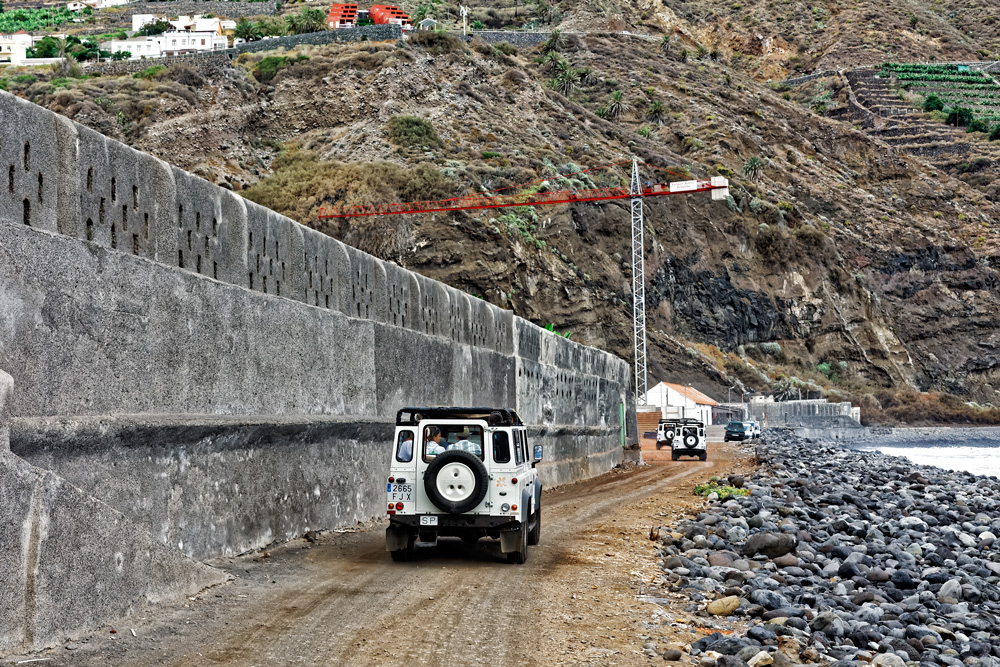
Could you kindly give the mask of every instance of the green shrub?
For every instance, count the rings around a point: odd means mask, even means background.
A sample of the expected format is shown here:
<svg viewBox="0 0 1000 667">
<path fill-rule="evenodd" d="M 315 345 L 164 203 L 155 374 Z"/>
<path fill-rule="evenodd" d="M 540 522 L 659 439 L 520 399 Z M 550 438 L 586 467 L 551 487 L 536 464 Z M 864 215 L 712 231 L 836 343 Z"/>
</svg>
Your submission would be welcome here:
<svg viewBox="0 0 1000 667">
<path fill-rule="evenodd" d="M 729 485 L 720 485 L 718 478 L 713 478 L 708 482 L 694 486 L 694 494 L 699 496 L 706 497 L 713 493 L 717 494 L 720 502 L 732 497 L 744 497 L 750 495 L 750 490 L 745 488 L 739 488 Z"/>
<path fill-rule="evenodd" d="M 443 144 L 432 124 L 428 121 L 416 116 L 395 116 L 390 119 L 387 126 L 389 140 L 396 144 L 405 147 L 417 147 L 424 146 L 441 148 Z"/>
<path fill-rule="evenodd" d="M 990 141 L 1000 141 L 1000 124 L 996 124 L 989 133 L 988 137 Z"/>
<path fill-rule="evenodd" d="M 930 94 L 925 100 L 922 107 L 924 112 L 940 111 L 944 109 L 944 103 L 938 95 Z"/>
<path fill-rule="evenodd" d="M 954 107 L 948 114 L 946 121 L 947 124 L 956 126 L 957 127 L 968 125 L 974 118 L 971 109 L 963 107 Z"/>
<path fill-rule="evenodd" d="M 412 46 L 421 48 L 434 55 L 440 55 L 455 52 L 460 52 L 465 50 L 465 44 L 457 37 L 445 32 L 421 31 L 417 31 L 408 38 L 408 43 Z"/>
<path fill-rule="evenodd" d="M 483 159 L 488 159 L 500 157 L 501 153 L 493 151 L 482 151 L 481 155 Z"/>
<path fill-rule="evenodd" d="M 511 56 L 516 55 L 518 52 L 517 48 L 507 42 L 501 42 L 495 46 L 496 51 L 497 51 L 504 55 Z"/>
<path fill-rule="evenodd" d="M 166 71 L 166 67 L 162 65 L 155 65 L 132 75 L 137 79 L 150 79 L 154 78 L 162 72 Z"/>
<path fill-rule="evenodd" d="M 257 63 L 251 72 L 256 80 L 262 83 L 271 81 L 281 69 L 287 67 L 288 61 L 286 57 L 282 56 L 267 56 Z"/>
<path fill-rule="evenodd" d="M 986 133 L 989 129 L 988 124 L 984 120 L 978 119 L 973 119 L 968 123 L 966 131 L 969 132 L 981 132 Z"/>
</svg>

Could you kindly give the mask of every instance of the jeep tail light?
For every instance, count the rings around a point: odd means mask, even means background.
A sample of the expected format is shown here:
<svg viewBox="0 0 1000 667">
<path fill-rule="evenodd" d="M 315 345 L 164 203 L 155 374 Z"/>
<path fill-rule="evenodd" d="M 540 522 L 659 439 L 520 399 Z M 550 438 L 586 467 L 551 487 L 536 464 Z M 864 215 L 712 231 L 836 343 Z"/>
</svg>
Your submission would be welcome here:
<svg viewBox="0 0 1000 667">
<path fill-rule="evenodd" d="M 394 504 L 390 502 L 389 504 L 388 502 L 388 509 L 390 510 L 394 509 Z"/>
<path fill-rule="evenodd" d="M 391 477 L 388 477 L 388 482 L 391 483 L 395 482 L 395 478 L 393 476 L 389 476 Z"/>
<path fill-rule="evenodd" d="M 400 511 L 403 510 L 404 506 L 405 505 L 401 502 L 397 502 L 395 505 L 395 509 Z"/>
<path fill-rule="evenodd" d="M 517 480 L 518 481 L 516 477 L 513 477 L 511 481 L 512 484 L 517 484 Z"/>
<path fill-rule="evenodd" d="M 517 509 L 517 505 L 515 504 L 511 506 L 511 510 L 514 511 L 518 510 Z"/>
</svg>

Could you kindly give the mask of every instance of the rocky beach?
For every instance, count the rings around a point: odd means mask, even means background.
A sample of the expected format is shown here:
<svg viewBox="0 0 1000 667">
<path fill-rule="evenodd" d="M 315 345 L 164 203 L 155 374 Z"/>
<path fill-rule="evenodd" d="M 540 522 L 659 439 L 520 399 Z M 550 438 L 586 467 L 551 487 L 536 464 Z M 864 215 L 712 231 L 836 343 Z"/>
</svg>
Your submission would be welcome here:
<svg viewBox="0 0 1000 667">
<path fill-rule="evenodd" d="M 663 569 L 672 590 L 688 599 L 689 609 L 706 618 L 705 626 L 728 627 L 732 631 L 714 632 L 684 646 L 646 646 L 647 653 L 704 667 L 731 667 L 804 664 L 907 666 L 957 665 L 1000 667 L 1000 523 L 1000 479 L 915 464 L 876 452 L 858 452 L 831 442 L 800 439 L 785 431 L 771 431 L 759 447 L 760 467 L 753 477 L 720 480 L 748 494 L 714 501 L 696 517 L 661 533 Z"/>
</svg>

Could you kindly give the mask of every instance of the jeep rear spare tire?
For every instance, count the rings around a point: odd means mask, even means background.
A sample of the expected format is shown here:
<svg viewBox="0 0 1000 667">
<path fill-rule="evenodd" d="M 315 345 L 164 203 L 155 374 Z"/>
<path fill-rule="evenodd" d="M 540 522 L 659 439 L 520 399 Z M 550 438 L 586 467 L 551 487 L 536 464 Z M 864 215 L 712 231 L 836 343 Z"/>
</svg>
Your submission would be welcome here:
<svg viewBox="0 0 1000 667">
<path fill-rule="evenodd" d="M 427 467 L 424 480 L 425 492 L 432 503 L 442 511 L 452 514 L 461 514 L 474 509 L 485 498 L 488 488 L 488 474 L 482 461 L 473 453 L 461 450 L 448 450 L 438 455 Z"/>
<path fill-rule="evenodd" d="M 687 435 L 684 439 L 684 443 L 687 448 L 694 448 L 698 442 L 698 438 L 694 435 Z"/>
</svg>

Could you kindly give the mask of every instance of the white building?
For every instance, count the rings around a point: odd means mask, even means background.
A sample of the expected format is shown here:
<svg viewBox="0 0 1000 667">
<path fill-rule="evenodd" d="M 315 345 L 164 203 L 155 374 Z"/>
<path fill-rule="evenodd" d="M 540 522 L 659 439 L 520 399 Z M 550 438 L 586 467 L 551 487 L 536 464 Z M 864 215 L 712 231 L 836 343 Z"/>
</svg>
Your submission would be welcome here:
<svg viewBox="0 0 1000 667">
<path fill-rule="evenodd" d="M 718 402 L 690 386 L 661 382 L 647 391 L 644 402 L 645 405 L 656 406 L 661 409 L 662 418 L 692 418 L 701 420 L 706 426 L 712 424 L 712 409 Z"/>
<path fill-rule="evenodd" d="M 227 49 L 229 45 L 227 36 L 212 32 L 194 32 L 168 31 L 159 36 L 163 55 L 170 56 L 183 54 Z"/>
<path fill-rule="evenodd" d="M 21 65 L 26 59 L 26 53 L 29 44 L 25 46 L 24 41 L 9 39 L 10 36 L 0 35 L 0 65 Z"/>
<path fill-rule="evenodd" d="M 113 54 L 119 51 L 126 51 L 131 53 L 130 60 L 139 60 L 143 58 L 160 58 L 163 54 L 159 36 L 138 36 L 124 40 L 112 40 L 101 45 L 102 49 L 108 51 Z"/>
</svg>

